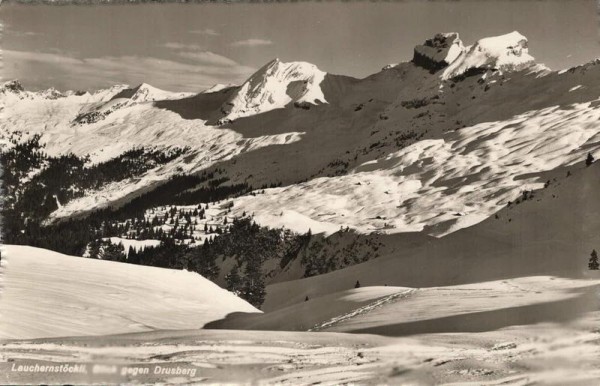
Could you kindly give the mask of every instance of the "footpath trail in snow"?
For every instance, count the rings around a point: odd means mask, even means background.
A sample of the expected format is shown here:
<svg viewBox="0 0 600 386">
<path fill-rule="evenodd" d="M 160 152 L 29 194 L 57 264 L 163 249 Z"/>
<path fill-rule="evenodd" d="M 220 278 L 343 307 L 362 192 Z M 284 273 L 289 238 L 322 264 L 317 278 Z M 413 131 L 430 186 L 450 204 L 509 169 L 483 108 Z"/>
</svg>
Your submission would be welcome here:
<svg viewBox="0 0 600 386">
<path fill-rule="evenodd" d="M 392 303 L 412 295 L 417 289 L 409 289 L 404 291 L 403 291 L 386 296 L 364 306 L 357 308 L 352 311 L 330 319 L 330 320 L 318 324 L 308 330 L 309 331 L 317 331 L 332 327 L 342 322 L 350 319 L 370 312 L 384 305 Z"/>
</svg>

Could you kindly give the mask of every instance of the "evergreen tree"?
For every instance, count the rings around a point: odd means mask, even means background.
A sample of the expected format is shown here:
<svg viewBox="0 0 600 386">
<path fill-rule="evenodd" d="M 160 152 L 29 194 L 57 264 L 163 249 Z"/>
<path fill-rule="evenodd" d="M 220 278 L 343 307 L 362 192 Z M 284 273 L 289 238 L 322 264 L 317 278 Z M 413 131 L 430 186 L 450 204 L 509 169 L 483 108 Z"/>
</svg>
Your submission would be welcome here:
<svg viewBox="0 0 600 386">
<path fill-rule="evenodd" d="M 133 246 L 130 246 L 127 257 L 127 262 L 133 264 L 139 264 L 140 257 L 139 256 L 142 252 L 142 248 L 139 253 Z"/>
<path fill-rule="evenodd" d="M 107 240 L 102 242 L 101 250 L 100 254 L 100 258 L 104 260 L 116 261 L 121 262 L 125 262 L 126 258 L 123 245 L 121 243 L 117 244 L 113 244 L 110 240 Z"/>
<path fill-rule="evenodd" d="M 591 256 L 589 260 L 588 266 L 590 270 L 599 270 L 600 268 L 600 264 L 599 264 L 597 252 L 594 249 L 591 254 Z"/>
<path fill-rule="evenodd" d="M 588 153 L 585 163 L 586 163 L 586 166 L 589 166 L 594 163 L 595 160 L 591 153 Z"/>
<path fill-rule="evenodd" d="M 309 297 L 307 295 L 305 298 L 305 302 L 309 301 Z"/>
<path fill-rule="evenodd" d="M 361 286 L 359 281 L 357 280 L 354 288 L 360 288 Z"/>
<path fill-rule="evenodd" d="M 189 259 L 189 269 L 190 269 L 208 279 L 214 281 L 219 275 L 220 270 L 212 256 L 206 254 L 202 254 L 202 250 L 198 248 L 191 248 L 187 255 Z"/>
<path fill-rule="evenodd" d="M 90 258 L 98 259 L 99 258 L 100 248 L 100 241 L 98 240 L 92 240 L 88 245 L 88 252 L 87 256 Z"/>
<path fill-rule="evenodd" d="M 226 275 L 225 279 L 226 283 L 226 289 L 236 294 L 236 295 L 239 294 L 242 284 L 242 279 L 239 274 L 239 271 L 237 266 L 236 266 Z"/>
<path fill-rule="evenodd" d="M 248 263 L 245 272 L 246 275 L 243 287 L 240 292 L 240 297 L 241 297 L 257 308 L 260 308 L 264 300 L 266 294 L 264 281 L 260 266 Z"/>
</svg>

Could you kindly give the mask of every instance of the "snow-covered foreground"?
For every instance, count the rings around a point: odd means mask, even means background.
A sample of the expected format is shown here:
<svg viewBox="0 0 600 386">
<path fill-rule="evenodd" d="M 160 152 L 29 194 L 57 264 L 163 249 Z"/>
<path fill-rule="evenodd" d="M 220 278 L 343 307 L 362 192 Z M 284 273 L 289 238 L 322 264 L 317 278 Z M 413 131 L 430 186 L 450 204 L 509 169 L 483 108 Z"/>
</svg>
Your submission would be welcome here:
<svg viewBox="0 0 600 386">
<path fill-rule="evenodd" d="M 597 359 L 600 354 L 598 291 L 600 277 L 591 275 L 586 279 L 570 279 L 546 276 L 526 277 L 446 287 L 410 288 L 381 286 L 352 289 L 319 297 L 264 314 L 196 274 L 66 256 L 30 247 L 6 246 L 3 252 L 4 293 L 0 300 L 0 382 L 7 384 L 161 382 L 172 384 L 191 382 L 281 384 L 338 384 L 346 382 L 428 385 L 434 384 L 513 385 L 549 384 L 597 385 L 600 380 Z M 237 313 L 235 329 L 207 330 L 199 329 L 207 322 L 224 318 L 231 313 Z M 291 321 L 310 316 L 312 331 L 271 331 L 277 328 L 293 328 Z M 39 372 L 39 366 L 69 365 L 75 372 Z M 252 331 L 245 328 L 272 330 Z"/>
<path fill-rule="evenodd" d="M 350 317 L 336 318 L 319 326 L 320 331 L 364 332 L 395 336 L 407 335 L 430 332 L 479 332 L 514 325 L 570 320 L 587 311 L 598 309 L 596 302 L 599 294 L 596 287 L 600 281 L 580 280 L 543 276 L 536 276 L 452 286 L 415 289 L 409 292 L 400 292 L 395 296 L 388 296 L 357 309 Z"/>
<path fill-rule="evenodd" d="M 545 276 L 534 276 L 448 286 L 423 288 L 412 288 L 389 286 L 372 286 L 335 292 L 319 296 L 315 294 L 307 300 L 273 309 L 266 307 L 263 314 L 232 315 L 224 320 L 207 324 L 207 328 L 278 330 L 301 330 L 347 332 L 365 332 L 390 336 L 400 336 L 427 332 L 484 331 L 519 324 L 527 324 L 576 318 L 580 314 L 596 307 L 594 295 L 595 286 L 600 285 L 600 277 L 593 280 L 582 280 Z M 269 288 L 276 292 L 280 288 Z"/>
<path fill-rule="evenodd" d="M 319 332 L 294 332 L 214 330 L 159 331 L 115 336 L 67 338 L 3 342 L 0 354 L 0 382 L 15 383 L 165 382 L 171 384 L 196 382 L 219 383 L 295 384 L 318 384 L 333 385 L 348 382 L 363 384 L 399 384 L 422 385 L 444 384 L 477 385 L 597 385 L 600 379 L 597 361 L 600 351 L 598 325 L 600 321 L 600 312 L 593 312 L 567 324 L 547 323 L 528 326 L 514 326 L 495 331 L 476 333 L 428 334 L 410 337 L 390 338 L 374 335 Z M 20 364 L 84 364 L 87 374 L 56 374 L 14 371 Z M 158 374 L 160 369 L 178 369 L 188 372 L 182 375 Z M 100 369 L 110 369 L 114 366 L 114 374 L 98 373 Z M 93 367 L 102 364 L 103 368 Z"/>
<path fill-rule="evenodd" d="M 196 273 L 74 257 L 32 247 L 7 245 L 3 247 L 1 263 L 5 272 L 0 300 L 0 337 L 28 339 L 46 337 L 113 334 L 161 329 L 181 329 L 200 328 L 206 323 L 222 318 L 232 312 L 260 312 L 249 304 Z"/>
</svg>

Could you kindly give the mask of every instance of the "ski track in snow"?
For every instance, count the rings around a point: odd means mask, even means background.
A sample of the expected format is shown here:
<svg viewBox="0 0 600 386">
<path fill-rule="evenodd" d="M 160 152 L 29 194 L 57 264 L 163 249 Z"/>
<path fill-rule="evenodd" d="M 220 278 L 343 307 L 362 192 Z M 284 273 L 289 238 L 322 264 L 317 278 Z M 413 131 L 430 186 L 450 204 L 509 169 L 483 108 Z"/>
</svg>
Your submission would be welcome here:
<svg viewBox="0 0 600 386">
<path fill-rule="evenodd" d="M 357 308 L 352 311 L 333 318 L 327 321 L 320 323 L 308 330 L 309 331 L 317 331 L 332 327 L 339 323 L 355 317 L 361 315 L 368 313 L 373 310 L 387 304 L 392 303 L 412 295 L 417 289 L 410 289 L 386 296 L 364 306 Z"/>
</svg>

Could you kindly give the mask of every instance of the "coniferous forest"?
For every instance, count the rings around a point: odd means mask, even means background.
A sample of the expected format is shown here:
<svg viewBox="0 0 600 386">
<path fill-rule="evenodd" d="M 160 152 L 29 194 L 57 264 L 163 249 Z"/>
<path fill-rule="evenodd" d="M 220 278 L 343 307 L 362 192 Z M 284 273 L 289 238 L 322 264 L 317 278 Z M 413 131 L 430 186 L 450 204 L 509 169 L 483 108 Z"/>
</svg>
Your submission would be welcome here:
<svg viewBox="0 0 600 386">
<path fill-rule="evenodd" d="M 301 276 L 313 276 L 362 262 L 378 256 L 376 236 L 359 236 L 343 229 L 328 238 L 310 233 L 298 234 L 286 229 L 274 229 L 256 224 L 249 213 L 237 218 L 230 215 L 232 202 L 226 200 L 254 191 L 248 184 L 230 184 L 227 176 L 220 168 L 195 175 L 177 175 L 153 189 L 133 198 L 119 207 L 105 208 L 60 221 L 48 222 L 48 215 L 69 201 L 84 195 L 86 190 L 98 189 L 106 184 L 140 176 L 185 154 L 187 149 L 158 150 L 141 148 L 133 149 L 105 162 L 95 164 L 72 154 L 55 157 L 47 155 L 38 135 L 24 142 L 13 139 L 13 147 L 2 153 L 3 178 L 6 198 L 3 204 L 4 242 L 11 244 L 29 245 L 72 255 L 127 263 L 193 271 L 224 286 L 259 308 L 264 299 L 265 285 L 276 275 L 298 260 L 302 267 Z M 146 245 L 142 248 L 126 247 L 120 242 L 112 242 L 111 238 L 140 241 L 149 240 L 159 241 L 159 245 Z M 233 268 L 221 273 L 221 267 L 227 259 L 234 259 Z M 267 262 L 274 262 L 275 269 L 266 269 Z M 261 194 L 259 189 L 251 194 Z"/>
</svg>

